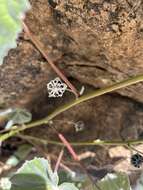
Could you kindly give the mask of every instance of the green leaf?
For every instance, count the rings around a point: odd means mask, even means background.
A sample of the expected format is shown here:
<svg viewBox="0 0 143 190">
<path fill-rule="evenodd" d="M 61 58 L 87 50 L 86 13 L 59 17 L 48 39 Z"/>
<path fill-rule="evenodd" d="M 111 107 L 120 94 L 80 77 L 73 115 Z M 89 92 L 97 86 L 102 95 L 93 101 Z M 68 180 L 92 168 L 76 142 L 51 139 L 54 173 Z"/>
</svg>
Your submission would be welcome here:
<svg viewBox="0 0 143 190">
<path fill-rule="evenodd" d="M 47 160 L 43 158 L 36 158 L 30 161 L 26 161 L 21 168 L 17 171 L 16 175 L 12 178 L 12 183 L 14 180 L 15 184 L 14 182 L 15 185 L 17 181 L 19 183 L 19 180 L 22 180 L 20 183 L 22 186 L 19 187 L 21 188 L 25 186 L 26 179 L 27 180 L 27 184 L 31 185 L 30 184 L 32 183 L 36 189 L 36 187 L 39 187 L 39 190 L 46 184 L 47 188 L 48 186 L 57 185 L 58 181 L 59 180 L 53 180 L 54 178 L 58 179 L 58 176 L 54 173 L 53 172 L 49 163 L 48 160 Z M 38 180 L 39 179 L 35 180 L 36 178 L 40 178 L 40 180 L 40 185 Z M 25 175 L 24 181 L 23 181 L 23 176 Z M 28 175 L 29 178 L 25 177 Z M 42 182 L 43 180 L 43 183 L 41 183 Z M 32 179 L 33 177 L 33 181 Z M 56 181 L 56 185 L 55 183 Z"/>
<path fill-rule="evenodd" d="M 57 184 L 56 185 L 54 180 L 53 182 L 53 176 L 54 176 L 58 179 L 58 178 L 52 170 L 49 163 L 46 159 L 42 158 L 36 158 L 30 161 L 26 161 L 24 164 L 11 179 L 12 185 L 12 186 L 11 190 L 53 190 L 52 187 L 52 186 L 57 185 Z M 56 179 L 56 183 L 59 181 L 57 180 Z"/>
<path fill-rule="evenodd" d="M 134 189 L 137 190 L 143 190 L 143 172 L 138 180 L 136 185 Z"/>
<path fill-rule="evenodd" d="M 13 156 L 10 156 L 6 162 L 6 164 L 12 167 L 13 167 L 19 164 L 19 160 L 16 156 L 12 155 Z"/>
<path fill-rule="evenodd" d="M 33 147 L 29 144 L 24 144 L 19 146 L 17 151 L 11 156 L 10 156 L 6 162 L 6 164 L 10 165 L 11 166 L 17 166 L 15 165 L 19 164 L 19 162 L 25 159 L 30 152 L 32 148 Z"/>
<path fill-rule="evenodd" d="M 51 190 L 50 188 L 48 189 L 48 187 L 45 180 L 40 176 L 35 174 L 30 174 L 24 173 L 22 174 L 18 173 L 20 174 L 15 174 L 11 179 L 11 181 L 12 185 L 10 190 L 47 190 Z"/>
<path fill-rule="evenodd" d="M 27 11 L 30 7 L 28 0 L 0 0 L 0 64 L 4 63 L 3 62 L 3 59 L 7 54 L 10 49 L 16 47 L 16 40 L 18 36 L 18 34 L 22 31 L 22 27 L 20 19 L 25 16 L 24 15 L 25 11 Z"/>
<path fill-rule="evenodd" d="M 96 184 L 103 190 L 121 190 L 119 189 L 124 190 L 131 190 L 131 188 L 128 177 L 126 174 L 120 173 L 116 173 L 118 174 L 108 174 L 101 180 Z M 98 190 L 96 186 L 95 189 L 96 190 Z"/>
<path fill-rule="evenodd" d="M 30 122 L 32 118 L 32 114 L 28 111 L 25 109 L 15 108 L 17 109 L 14 109 L 12 113 L 11 113 L 9 117 L 11 121 L 12 119 L 13 123 L 14 124 L 22 124 Z"/>
<path fill-rule="evenodd" d="M 20 161 L 24 160 L 28 155 L 31 151 L 32 147 L 32 145 L 28 144 L 23 144 L 19 146 L 18 149 L 14 154 L 15 156 L 19 158 Z"/>
<path fill-rule="evenodd" d="M 78 190 L 73 184 L 67 183 L 63 183 L 62 185 L 58 186 L 59 180 L 59 178 L 56 172 L 53 172 L 49 163 L 48 160 L 47 160 L 43 158 L 36 158 L 30 161 L 26 161 L 20 169 L 15 173 L 11 179 L 10 179 L 12 184 L 11 189 L 12 190 Z"/>
<path fill-rule="evenodd" d="M 59 186 L 59 190 L 78 190 L 75 186 L 74 184 L 70 183 L 64 183 Z"/>
<path fill-rule="evenodd" d="M 82 189 L 87 190 L 96 190 L 94 185 L 89 178 L 88 179 L 86 175 L 84 182 L 83 180 L 81 183 L 81 185 Z M 98 190 L 99 190 L 99 189 L 98 188 Z"/>
<path fill-rule="evenodd" d="M 5 125 L 5 129 L 9 129 L 15 124 L 22 124 L 30 122 L 32 119 L 32 114 L 28 111 L 25 109 L 15 108 L 17 109 L 13 109 L 7 116 L 7 117 L 9 120 L 6 126 Z"/>
</svg>

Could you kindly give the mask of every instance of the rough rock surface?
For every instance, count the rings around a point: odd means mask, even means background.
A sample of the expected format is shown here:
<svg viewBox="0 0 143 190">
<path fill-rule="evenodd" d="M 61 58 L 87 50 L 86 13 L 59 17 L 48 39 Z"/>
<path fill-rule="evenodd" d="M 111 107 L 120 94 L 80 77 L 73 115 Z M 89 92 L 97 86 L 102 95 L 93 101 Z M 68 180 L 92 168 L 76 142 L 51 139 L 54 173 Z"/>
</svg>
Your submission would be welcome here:
<svg viewBox="0 0 143 190">
<path fill-rule="evenodd" d="M 42 43 L 44 48 L 52 59 L 78 87 L 82 84 L 88 89 L 93 90 L 93 87 L 100 88 L 135 75 L 143 73 L 143 13 L 143 4 L 142 0 L 66 0 L 30 0 L 32 8 L 27 15 L 26 22 L 32 32 Z M 57 128 L 74 141 L 82 140 L 105 139 L 135 139 L 142 134 L 143 127 L 143 83 L 138 84 L 121 90 L 112 95 L 105 95 L 79 105 L 64 113 L 57 117 Z M 14 106 L 19 107 L 25 107 L 31 110 L 36 118 L 45 116 L 59 105 L 72 98 L 68 93 L 61 99 L 49 99 L 47 93 L 46 86 L 47 82 L 54 78 L 56 75 L 49 66 L 41 54 L 27 38 L 26 34 L 21 34 L 19 39 L 17 48 L 10 51 L 3 64 L 0 68 L 0 108 L 5 108 Z M 33 134 L 47 138 L 47 136 L 56 136 L 44 128 L 36 129 L 31 131 Z M 79 133 L 75 133 L 74 127 L 68 123 L 82 121 L 86 128 Z M 104 150 L 98 155 L 102 165 L 106 164 L 110 161 L 106 151 Z"/>
<path fill-rule="evenodd" d="M 61 62 L 65 62 L 67 73 L 76 78 L 82 82 L 90 84 L 96 87 L 101 87 L 127 78 L 143 72 L 143 66 L 142 62 L 143 54 L 142 47 L 143 49 L 143 35 L 142 31 L 143 23 L 143 3 L 141 0 L 133 1 L 122 0 L 118 1 L 114 0 L 109 1 L 105 0 L 100 1 L 98 0 L 89 1 L 75 0 L 69 0 L 65 1 L 60 1 L 53 10 L 55 21 L 59 30 L 68 35 L 69 40 Z M 127 88 L 126 90 L 120 90 L 119 93 L 134 98 L 139 101 L 143 102 L 142 89 L 142 84 Z"/>
<path fill-rule="evenodd" d="M 142 33 L 143 25 L 143 4 L 141 0 L 135 1 L 110 1 L 104 0 L 100 1 L 96 0 L 92 1 L 74 0 L 59 1 L 53 0 L 41 0 L 31 1 L 32 8 L 27 15 L 26 22 L 32 32 L 42 43 L 47 53 L 60 68 L 65 72 L 67 76 L 76 79 L 75 85 L 81 83 L 85 85 L 89 84 L 95 87 L 102 87 L 124 79 L 137 74 L 142 73 L 143 69 L 143 63 L 142 65 L 143 55 L 142 49 L 143 43 L 143 37 Z M 62 103 L 63 101 L 48 99 L 46 88 L 47 82 L 56 76 L 42 56 L 39 52 L 23 33 L 19 39 L 17 49 L 11 50 L 0 69 L 0 106 L 4 108 L 14 106 L 26 107 L 32 110 L 41 103 L 46 111 L 43 115 L 55 108 L 56 102 Z M 123 89 L 117 92 L 133 99 L 126 98 L 123 101 L 119 94 L 115 100 L 107 96 L 107 101 L 102 100 L 98 109 L 93 110 L 99 117 L 93 120 L 99 127 L 102 126 L 102 132 L 104 127 L 104 115 L 107 115 L 110 103 L 113 107 L 117 103 L 117 112 L 111 109 L 106 121 L 112 121 L 108 126 L 118 125 L 118 131 L 125 126 L 126 130 L 135 126 L 136 130 L 132 135 L 137 137 L 138 128 L 142 129 L 142 120 L 137 113 L 137 108 L 130 106 L 135 104 L 134 99 L 142 103 L 143 99 L 142 90 L 142 83 Z M 98 101 L 94 100 L 87 109 L 90 114 L 91 110 Z M 85 119 L 90 120 L 90 116 L 86 115 Z M 142 104 L 140 104 L 140 114 L 142 111 Z M 83 108 L 81 115 L 85 115 Z M 105 135 L 113 137 L 108 130 L 109 135 Z M 100 115 L 100 109 L 104 114 Z M 39 112 L 37 108 L 35 112 Z M 116 118 L 112 116 L 117 115 Z"/>
<path fill-rule="evenodd" d="M 140 0 L 135 1 L 127 0 L 120 1 L 110 0 L 111 1 L 103 0 L 89 0 L 67 0 L 63 1 L 53 0 L 38 0 L 36 1 L 31 1 L 32 7 L 31 11 L 27 14 L 26 22 L 31 30 L 43 44 L 45 49 L 49 55 L 56 63 L 60 67 L 65 71 L 68 76 L 76 79 L 83 83 L 87 83 L 96 87 L 102 87 L 138 74 L 143 73 L 143 66 L 142 62 L 143 58 L 143 54 L 142 50 L 143 46 L 143 2 Z M 51 71 L 48 65 L 40 54 L 31 43 L 21 36 L 17 48 L 11 51 L 3 66 L 1 67 L 0 78 L 0 105 L 6 104 L 11 105 L 15 99 L 19 101 L 24 94 L 24 99 L 32 93 L 32 96 L 35 96 L 35 89 L 39 89 L 39 86 L 44 86 L 47 81 L 52 77 L 53 79 L 53 74 L 50 76 Z M 142 88 L 142 84 L 141 83 L 119 91 L 123 95 L 131 97 L 141 102 L 143 101 Z"/>
</svg>

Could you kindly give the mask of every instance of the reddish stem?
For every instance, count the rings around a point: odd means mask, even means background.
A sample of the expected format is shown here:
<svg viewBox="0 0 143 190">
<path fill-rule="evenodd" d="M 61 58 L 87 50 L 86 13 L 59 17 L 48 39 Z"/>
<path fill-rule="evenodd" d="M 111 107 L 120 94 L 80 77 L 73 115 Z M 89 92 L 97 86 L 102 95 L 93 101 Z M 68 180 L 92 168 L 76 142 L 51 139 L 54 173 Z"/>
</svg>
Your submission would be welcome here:
<svg viewBox="0 0 143 190">
<path fill-rule="evenodd" d="M 91 177 L 88 173 L 86 169 L 86 168 L 83 163 L 82 164 L 78 156 L 70 144 L 66 139 L 61 133 L 58 133 L 58 135 L 60 139 L 67 148 L 70 153 L 75 161 L 79 162 L 79 163 L 81 167 L 85 172 L 89 178 L 92 183 L 93 187 L 95 186 L 98 190 L 102 190 L 101 189 L 96 183 L 95 184 Z"/>
<path fill-rule="evenodd" d="M 24 22 L 23 20 L 22 22 L 23 28 L 25 32 L 28 36 L 37 49 L 40 51 L 44 58 L 45 58 L 52 68 L 57 74 L 67 85 L 72 91 L 75 95 L 77 99 L 78 98 L 79 94 L 77 90 L 76 89 L 67 78 L 61 71 L 53 62 L 52 60 L 47 54 L 42 47 L 42 45 L 40 41 L 32 34 L 28 27 Z"/>
<path fill-rule="evenodd" d="M 57 161 L 56 164 L 54 172 L 57 172 L 61 163 L 62 158 L 64 153 L 63 148 L 60 153 Z"/>
<path fill-rule="evenodd" d="M 70 153 L 75 161 L 80 161 L 77 154 L 75 152 L 71 145 L 69 143 L 61 133 L 58 134 L 58 135 L 60 139 L 67 148 Z"/>
</svg>

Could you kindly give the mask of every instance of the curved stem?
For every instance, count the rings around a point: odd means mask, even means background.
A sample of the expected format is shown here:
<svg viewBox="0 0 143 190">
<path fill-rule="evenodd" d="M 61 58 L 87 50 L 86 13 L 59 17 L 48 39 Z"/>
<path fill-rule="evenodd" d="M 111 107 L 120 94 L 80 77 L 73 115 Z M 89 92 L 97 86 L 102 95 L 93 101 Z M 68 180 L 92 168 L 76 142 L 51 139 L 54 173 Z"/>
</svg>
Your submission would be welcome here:
<svg viewBox="0 0 143 190">
<path fill-rule="evenodd" d="M 133 77 L 115 84 L 109 86 L 98 90 L 96 90 L 80 97 L 78 99 L 74 100 L 69 103 L 62 106 L 57 109 L 48 116 L 40 120 L 32 122 L 31 123 L 24 126 L 18 127 L 18 128 L 7 133 L 2 135 L 0 135 L 0 142 L 5 140 L 15 135 L 20 132 L 25 130 L 26 129 L 42 125 L 42 124 L 46 124 L 51 120 L 61 113 L 83 102 L 99 96 L 113 91 L 118 90 L 124 87 L 126 87 L 139 82 L 143 81 L 143 75 L 140 75 Z"/>
</svg>

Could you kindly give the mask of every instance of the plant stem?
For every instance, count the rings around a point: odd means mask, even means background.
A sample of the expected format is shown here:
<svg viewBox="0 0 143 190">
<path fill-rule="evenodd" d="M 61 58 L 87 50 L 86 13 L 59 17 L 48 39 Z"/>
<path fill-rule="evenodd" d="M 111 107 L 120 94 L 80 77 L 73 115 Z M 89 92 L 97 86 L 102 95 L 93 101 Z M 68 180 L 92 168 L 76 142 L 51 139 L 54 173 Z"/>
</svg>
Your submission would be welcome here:
<svg viewBox="0 0 143 190">
<path fill-rule="evenodd" d="M 64 153 L 64 149 L 63 148 L 60 152 L 59 156 L 57 160 L 56 165 L 54 171 L 54 172 L 58 172 L 59 167 L 61 163 L 62 158 Z"/>
<path fill-rule="evenodd" d="M 25 130 L 29 128 L 31 128 L 45 124 L 49 124 L 47 123 L 61 113 L 83 102 L 99 96 L 113 91 L 118 90 L 124 87 L 126 87 L 139 82 L 143 81 L 143 75 L 139 75 L 120 82 L 104 88 L 96 90 L 80 97 L 77 99 L 71 101 L 71 102 L 64 105 L 60 107 L 53 112 L 51 114 L 44 118 L 40 120 L 32 122 L 31 123 L 24 126 L 18 127 L 18 128 L 14 130 L 14 129 L 7 133 L 2 135 L 0 135 L 0 141 L 3 141 L 15 135 L 20 132 Z"/>
<path fill-rule="evenodd" d="M 67 140 L 60 132 L 58 135 L 60 139 L 66 147 L 72 156 L 74 160 L 79 162 L 80 161 L 77 154 L 76 153 L 69 142 Z"/>
<path fill-rule="evenodd" d="M 132 145 L 140 144 L 143 143 L 143 139 L 141 140 L 136 139 L 136 140 L 120 141 L 114 140 L 108 141 L 110 140 L 106 141 L 102 140 L 97 140 L 89 142 L 71 142 L 69 143 L 73 146 L 97 146 L 95 145 L 100 146 L 111 146 L 115 145 L 118 146 L 122 146 L 126 145 L 125 146 L 129 144 Z M 23 135 L 19 134 L 17 136 L 21 138 L 26 140 L 29 139 L 33 141 L 36 141 L 45 145 L 51 144 L 59 146 L 65 146 L 64 143 L 62 143 L 58 141 L 46 140 L 31 136 L 27 135 Z"/>
<path fill-rule="evenodd" d="M 52 60 L 47 54 L 44 50 L 41 43 L 30 31 L 28 27 L 24 22 L 23 20 L 22 22 L 23 28 L 25 32 L 30 39 L 31 41 L 40 52 L 50 65 L 52 68 L 57 74 L 67 85 L 75 95 L 77 99 L 79 95 L 79 94 L 75 87 L 74 87 L 64 74 L 65 73 L 62 73 L 60 69 L 54 64 Z"/>
<path fill-rule="evenodd" d="M 87 174 L 87 176 L 89 179 L 92 185 L 92 190 L 93 190 L 93 187 L 96 186 L 98 190 L 101 190 L 100 186 L 99 188 L 97 184 L 95 184 L 92 178 L 89 174 L 85 166 L 80 160 L 78 156 L 75 151 L 71 145 L 64 136 L 60 133 L 58 135 L 60 140 L 61 140 L 69 152 L 72 156 L 75 161 L 78 162 L 83 171 Z"/>
<path fill-rule="evenodd" d="M 142 155 L 143 155 L 143 152 L 140 151 L 133 147 L 132 144 L 129 144 L 128 146 L 131 150 L 136 152 Z"/>
</svg>

